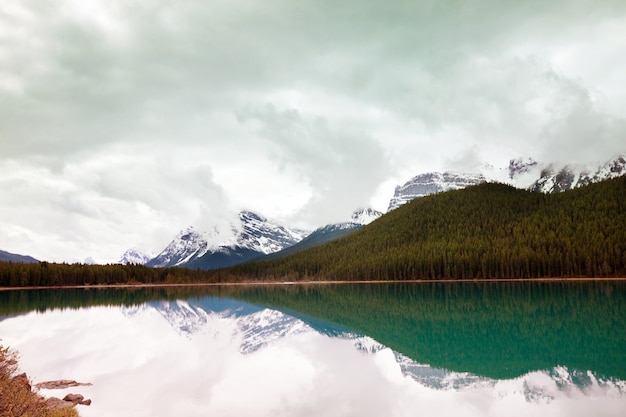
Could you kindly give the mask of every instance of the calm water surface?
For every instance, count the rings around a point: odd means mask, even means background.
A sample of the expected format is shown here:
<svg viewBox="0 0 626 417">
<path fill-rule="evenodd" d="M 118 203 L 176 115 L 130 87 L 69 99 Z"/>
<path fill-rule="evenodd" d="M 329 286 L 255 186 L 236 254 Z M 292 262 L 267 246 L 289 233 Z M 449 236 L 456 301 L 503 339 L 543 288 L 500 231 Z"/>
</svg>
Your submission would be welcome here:
<svg viewBox="0 0 626 417">
<path fill-rule="evenodd" d="M 19 350 L 22 367 L 35 383 L 55 379 L 74 379 L 94 385 L 60 391 L 41 391 L 45 395 L 63 396 L 67 392 L 78 392 L 93 400 L 91 407 L 80 407 L 81 416 L 413 416 L 417 415 L 458 416 L 624 416 L 626 411 L 626 285 L 618 283 L 528 283 L 472 284 L 399 284 L 276 286 L 126 290 L 73 290 L 0 292 L 0 336 L 2 343 Z"/>
</svg>

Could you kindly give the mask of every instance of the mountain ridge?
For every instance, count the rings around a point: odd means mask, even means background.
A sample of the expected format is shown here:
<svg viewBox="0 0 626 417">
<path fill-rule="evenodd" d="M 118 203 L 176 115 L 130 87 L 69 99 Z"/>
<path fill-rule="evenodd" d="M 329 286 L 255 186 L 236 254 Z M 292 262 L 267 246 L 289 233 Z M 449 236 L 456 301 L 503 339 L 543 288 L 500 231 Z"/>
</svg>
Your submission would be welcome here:
<svg viewBox="0 0 626 417">
<path fill-rule="evenodd" d="M 481 172 L 471 173 L 464 173 L 452 171 L 422 173 L 415 176 L 402 185 L 396 186 L 394 194 L 389 203 L 388 212 L 414 199 L 441 192 L 461 189 L 485 182 L 498 182 L 514 186 L 516 188 L 546 193 L 560 192 L 577 188 L 584 185 L 618 177 L 626 174 L 626 154 L 622 154 L 592 168 L 572 164 L 540 163 L 531 158 L 510 159 L 507 169 L 497 169 L 489 165 L 485 166 Z"/>
<path fill-rule="evenodd" d="M 13 253 L 6 251 L 0 250 L 0 261 L 16 262 L 21 263 L 37 263 L 40 261 L 28 255 L 22 255 Z"/>
<path fill-rule="evenodd" d="M 191 226 L 179 232 L 166 248 L 145 264 L 151 267 L 187 267 L 197 269 L 214 269 L 228 266 L 248 260 L 266 254 L 277 252 L 300 241 L 308 232 L 283 226 L 251 211 L 243 211 L 238 214 L 238 223 L 234 222 L 202 232 Z"/>
<path fill-rule="evenodd" d="M 322 244 L 341 238 L 357 231 L 379 218 L 383 213 L 370 208 L 358 209 L 351 216 L 350 221 L 325 225 L 316 229 L 299 242 L 278 252 L 256 259 L 255 261 L 269 260 L 282 258 Z"/>
</svg>

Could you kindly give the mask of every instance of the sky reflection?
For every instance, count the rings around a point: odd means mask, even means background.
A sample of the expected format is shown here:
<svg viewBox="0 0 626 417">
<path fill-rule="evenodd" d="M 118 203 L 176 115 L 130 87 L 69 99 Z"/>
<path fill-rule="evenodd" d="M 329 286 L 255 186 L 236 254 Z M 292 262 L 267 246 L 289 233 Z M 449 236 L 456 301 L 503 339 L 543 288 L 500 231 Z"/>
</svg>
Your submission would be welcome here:
<svg viewBox="0 0 626 417">
<path fill-rule="evenodd" d="M 94 385 L 59 391 L 41 391 L 46 395 L 62 396 L 67 392 L 77 392 L 94 401 L 90 407 L 78 406 L 82 416 L 250 416 L 405 416 L 426 415 L 449 416 L 619 416 L 626 410 L 626 385 L 593 385 L 583 389 L 572 387 L 561 389 L 547 373 L 537 372 L 512 380 L 497 381 L 484 379 L 459 389 L 435 389 L 404 373 L 393 351 L 387 348 L 371 353 L 356 349 L 354 339 L 330 338 L 300 325 L 300 330 L 272 340 L 266 345 L 245 354 L 241 348 L 251 333 L 241 331 L 241 318 L 215 313 L 206 313 L 190 334 L 153 306 L 146 306 L 131 310 L 115 307 L 105 307 L 34 313 L 3 320 L 0 324 L 2 343 L 19 350 L 22 368 L 35 383 L 55 379 L 73 379 Z M 268 321 L 273 315 L 265 314 L 262 319 Z"/>
</svg>

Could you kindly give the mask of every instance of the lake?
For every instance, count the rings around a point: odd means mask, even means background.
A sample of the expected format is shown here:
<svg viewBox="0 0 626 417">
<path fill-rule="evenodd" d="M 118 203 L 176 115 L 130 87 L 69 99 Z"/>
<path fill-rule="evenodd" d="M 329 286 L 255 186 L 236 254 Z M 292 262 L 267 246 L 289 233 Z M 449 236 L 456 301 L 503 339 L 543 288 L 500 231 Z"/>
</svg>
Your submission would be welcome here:
<svg viewBox="0 0 626 417">
<path fill-rule="evenodd" d="M 476 283 L 275 285 L 178 288 L 0 291 L 0 338 L 3 344 L 19 350 L 21 367 L 34 383 L 69 378 L 94 385 L 57 391 L 41 390 L 44 395 L 61 397 L 70 391 L 94 400 L 91 406 L 77 406 L 82 416 L 417 416 L 623 416 L 626 411 L 626 282 L 536 283 Z"/>
</svg>

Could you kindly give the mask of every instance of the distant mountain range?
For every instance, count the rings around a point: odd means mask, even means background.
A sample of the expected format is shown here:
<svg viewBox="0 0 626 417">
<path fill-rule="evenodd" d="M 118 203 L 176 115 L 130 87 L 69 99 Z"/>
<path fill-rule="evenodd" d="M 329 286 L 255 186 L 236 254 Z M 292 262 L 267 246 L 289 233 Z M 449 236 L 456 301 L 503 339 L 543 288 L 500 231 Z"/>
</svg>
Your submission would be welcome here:
<svg viewBox="0 0 626 417">
<path fill-rule="evenodd" d="M 0 251 L 0 261 L 14 262 L 23 263 L 36 263 L 40 261 L 30 256 L 16 254 L 1 250 Z"/>
<path fill-rule="evenodd" d="M 622 155 L 592 169 L 580 166 L 571 165 L 559 166 L 555 164 L 545 164 L 529 159 L 515 159 L 510 161 L 509 166 L 505 169 L 497 169 L 491 166 L 485 166 L 482 171 L 477 173 L 442 172 L 433 172 L 417 175 L 404 184 L 396 187 L 394 195 L 389 203 L 388 212 L 416 198 L 447 191 L 460 189 L 486 182 L 498 182 L 511 185 L 517 188 L 546 193 L 554 193 L 577 188 L 584 185 L 612 178 L 626 174 L 626 155 Z"/>
<path fill-rule="evenodd" d="M 349 221 L 325 225 L 311 232 L 281 225 L 251 211 L 241 211 L 237 221 L 207 230 L 199 230 L 193 226 L 183 229 L 157 256 L 145 254 L 134 248 L 126 251 L 117 263 L 124 264 L 141 264 L 153 267 L 166 267 L 177 266 L 205 270 L 231 266 L 265 256 L 269 259 L 284 257 L 355 232 L 383 214 L 373 209 L 362 209 L 356 211 Z M 518 188 L 545 193 L 554 193 L 572 189 L 626 174 L 626 153 L 592 169 L 573 165 L 561 165 L 540 163 L 529 158 L 511 160 L 508 167 L 502 169 L 486 166 L 478 173 L 464 173 L 451 171 L 422 173 L 412 178 L 404 184 L 397 186 L 388 206 L 388 212 L 414 199 L 442 192 L 461 189 L 485 182 L 501 182 Z M 0 260 L 18 262 L 38 262 L 35 258 L 0 251 Z"/>
<path fill-rule="evenodd" d="M 195 269 L 213 269 L 230 266 L 256 259 L 278 259 L 351 234 L 381 216 L 381 212 L 369 208 L 357 210 L 349 221 L 325 225 L 311 232 L 286 227 L 250 211 L 244 211 L 239 214 L 240 221 L 206 231 L 197 230 L 193 225 L 182 231 L 156 256 L 148 256 L 134 249 L 128 250 L 118 262 L 141 264 L 153 267 L 166 267 L 177 266 Z M 442 192 L 461 189 L 485 182 L 501 182 L 518 188 L 547 193 L 555 193 L 626 174 L 626 156 L 620 156 L 591 170 L 581 167 L 539 163 L 529 158 L 511 160 L 508 167 L 501 170 L 487 165 L 478 173 L 440 172 L 430 172 L 417 175 L 404 184 L 397 186 L 388 207 L 390 211 L 414 199 Z"/>
<path fill-rule="evenodd" d="M 189 227 L 178 234 L 163 251 L 155 257 L 150 258 L 138 251 L 133 249 L 126 252 L 119 263 L 138 263 L 153 267 L 170 267 L 174 266 L 206 270 L 227 267 L 254 259 L 282 257 L 354 232 L 383 214 L 371 209 L 360 209 L 355 211 L 348 222 L 327 225 L 312 232 L 283 226 L 258 214 L 248 211 L 239 212 L 239 223 L 233 223 L 207 231 L 198 231 L 193 227 Z"/>
</svg>

